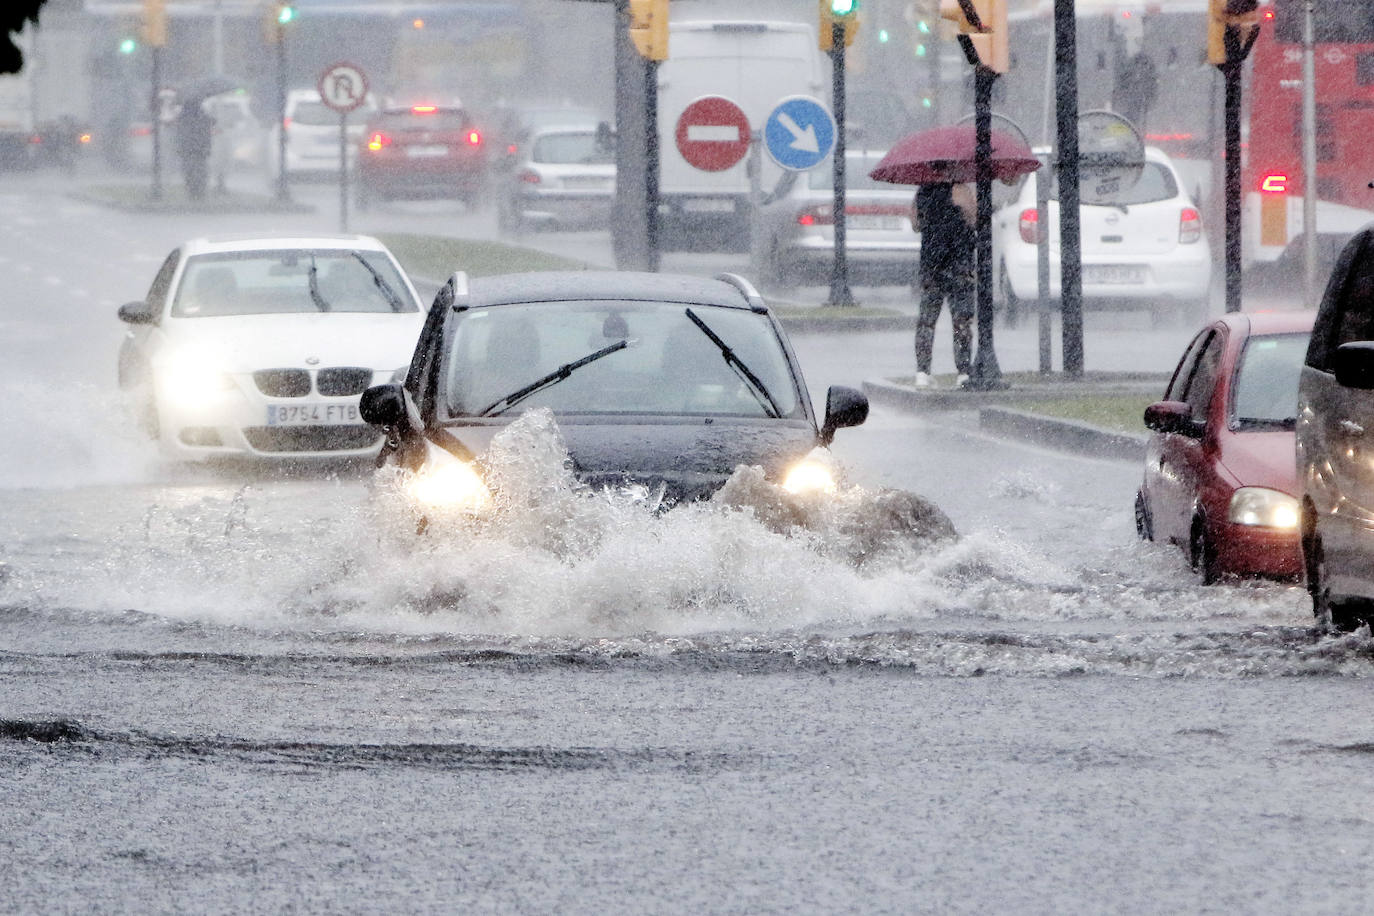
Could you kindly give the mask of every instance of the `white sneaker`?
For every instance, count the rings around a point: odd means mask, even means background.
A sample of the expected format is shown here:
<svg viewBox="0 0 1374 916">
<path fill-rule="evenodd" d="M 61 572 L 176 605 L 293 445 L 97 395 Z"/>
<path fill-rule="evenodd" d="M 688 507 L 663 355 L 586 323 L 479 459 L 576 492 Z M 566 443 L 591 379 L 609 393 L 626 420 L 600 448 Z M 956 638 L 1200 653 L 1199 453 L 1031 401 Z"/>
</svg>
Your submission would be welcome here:
<svg viewBox="0 0 1374 916">
<path fill-rule="evenodd" d="M 930 388 L 932 384 L 930 375 L 928 373 L 917 371 L 915 378 L 915 388 Z"/>
<path fill-rule="evenodd" d="M 969 380 L 969 375 L 961 373 L 957 375 L 955 385 L 956 388 L 963 388 Z"/>
</svg>

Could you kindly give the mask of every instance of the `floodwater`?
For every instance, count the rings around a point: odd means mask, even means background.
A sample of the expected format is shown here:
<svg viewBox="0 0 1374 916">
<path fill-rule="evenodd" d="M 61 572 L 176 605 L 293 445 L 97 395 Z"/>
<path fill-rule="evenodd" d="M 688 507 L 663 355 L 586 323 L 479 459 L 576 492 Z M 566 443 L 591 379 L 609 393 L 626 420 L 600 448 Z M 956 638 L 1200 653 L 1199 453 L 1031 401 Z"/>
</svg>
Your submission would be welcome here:
<svg viewBox="0 0 1374 916">
<path fill-rule="evenodd" d="M 1300 588 L 1276 583 L 1202 589 L 1170 548 L 1135 543 L 1125 506 L 1106 509 L 1095 480 L 1131 480 L 1134 467 L 1022 452 L 1038 463 L 963 490 L 946 485 L 957 449 L 988 452 L 986 441 L 877 418 L 872 435 L 922 440 L 915 477 L 950 510 L 962 537 L 850 563 L 851 531 L 777 533 L 745 510 L 693 505 L 659 517 L 627 497 L 576 492 L 545 429 L 535 425 L 506 479 L 541 498 L 509 501 L 491 523 L 448 520 L 418 537 L 389 480 L 361 467 L 281 477 L 248 469 L 165 469 L 132 446 L 116 450 L 103 481 L 18 487 L 0 491 L 0 860 L 9 911 L 204 912 L 783 912 L 1350 912 L 1364 907 L 1374 826 L 1362 800 L 1374 786 L 1374 736 L 1364 714 L 1373 646 L 1367 632 L 1336 636 L 1315 631 Z"/>
</svg>

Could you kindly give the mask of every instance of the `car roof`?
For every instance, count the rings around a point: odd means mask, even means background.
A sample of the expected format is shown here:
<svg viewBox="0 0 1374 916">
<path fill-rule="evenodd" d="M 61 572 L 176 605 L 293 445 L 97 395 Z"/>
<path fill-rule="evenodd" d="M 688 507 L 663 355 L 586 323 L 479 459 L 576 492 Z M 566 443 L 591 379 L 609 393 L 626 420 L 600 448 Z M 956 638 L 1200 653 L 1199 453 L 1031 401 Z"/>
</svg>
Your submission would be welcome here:
<svg viewBox="0 0 1374 916">
<path fill-rule="evenodd" d="M 1290 310 L 1271 310 L 1229 313 L 1217 319 L 1218 323 L 1225 324 L 1243 334 L 1253 335 L 1299 333 L 1311 330 L 1316 312 L 1311 309 L 1294 309 Z"/>
<path fill-rule="evenodd" d="M 470 279 L 468 303 L 474 306 L 597 299 L 672 302 L 751 309 L 750 301 L 740 289 L 725 281 L 682 275 L 627 271 L 588 270 L 584 271 L 553 271 L 498 275 Z"/>
<path fill-rule="evenodd" d="M 323 249 L 389 251 L 379 240 L 370 236 L 356 235 L 287 236 L 269 237 L 243 235 L 239 236 L 201 237 L 188 240 L 182 244 L 181 249 L 185 255 L 265 250 Z"/>
</svg>

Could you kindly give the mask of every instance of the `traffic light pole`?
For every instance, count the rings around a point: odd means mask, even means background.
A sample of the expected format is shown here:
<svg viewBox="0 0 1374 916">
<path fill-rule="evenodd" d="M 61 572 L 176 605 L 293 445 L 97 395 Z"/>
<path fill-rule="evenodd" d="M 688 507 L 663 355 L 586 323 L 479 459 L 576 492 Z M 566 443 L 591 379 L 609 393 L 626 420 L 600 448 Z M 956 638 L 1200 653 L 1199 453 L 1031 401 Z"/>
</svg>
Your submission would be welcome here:
<svg viewBox="0 0 1374 916">
<path fill-rule="evenodd" d="M 1079 176 L 1078 97 L 1075 8 L 1073 0 L 1055 0 L 1056 119 L 1057 123 L 1056 144 L 1059 198 L 1061 340 L 1063 373 L 1072 378 L 1081 378 L 1084 370 L 1081 268 L 1081 221 Z M 1047 223 L 1042 229 L 1049 231 Z"/>
<path fill-rule="evenodd" d="M 993 345 L 992 258 L 991 228 L 992 214 L 991 189 L 991 96 L 993 84 L 998 74 L 986 66 L 976 65 L 975 70 L 975 155 L 977 186 L 976 234 L 977 240 L 976 281 L 977 348 L 970 378 L 965 386 L 975 390 L 998 390 L 1008 387 L 1002 377 Z"/>
<path fill-rule="evenodd" d="M 646 246 L 647 271 L 658 272 L 660 267 L 659 222 L 659 194 L 660 160 L 658 121 L 658 62 L 647 58 L 644 62 L 645 72 L 644 111 L 645 133 L 645 159 L 646 163 L 645 192 Z"/>
<path fill-rule="evenodd" d="M 152 63 L 152 90 L 150 107 L 152 112 L 152 184 L 149 197 L 154 201 L 161 200 L 163 195 L 162 178 L 161 134 L 162 120 L 161 79 L 161 48 L 155 44 L 151 49 Z"/>
<path fill-rule="evenodd" d="M 852 307 L 856 305 L 848 282 L 847 259 L 846 201 L 845 82 L 845 24 L 835 20 L 831 26 L 831 46 L 828 52 L 832 62 L 832 106 L 836 126 L 833 156 L 833 228 L 834 250 L 828 306 Z"/>
<path fill-rule="evenodd" d="M 1224 126 L 1225 136 L 1225 311 L 1229 313 L 1241 311 L 1241 199 L 1240 145 L 1241 95 L 1241 61 L 1233 61 L 1220 66 L 1225 82 Z"/>
<path fill-rule="evenodd" d="M 280 22 L 276 27 L 277 89 L 278 137 L 278 170 L 276 192 L 276 201 L 287 202 L 290 198 L 287 174 L 286 156 L 287 140 L 286 107 L 286 81 L 285 30 Z"/>
</svg>

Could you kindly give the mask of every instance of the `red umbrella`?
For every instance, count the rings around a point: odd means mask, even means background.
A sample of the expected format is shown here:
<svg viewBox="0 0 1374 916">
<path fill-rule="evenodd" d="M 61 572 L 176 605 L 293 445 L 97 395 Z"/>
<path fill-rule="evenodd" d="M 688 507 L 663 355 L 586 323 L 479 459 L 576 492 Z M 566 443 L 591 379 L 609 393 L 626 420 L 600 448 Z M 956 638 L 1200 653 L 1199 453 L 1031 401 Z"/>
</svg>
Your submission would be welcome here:
<svg viewBox="0 0 1374 916">
<path fill-rule="evenodd" d="M 897 142 L 870 173 L 872 179 L 889 183 L 913 185 L 937 183 L 962 183 L 976 181 L 978 177 L 975 167 L 975 128 L 971 123 L 922 130 L 906 136 Z M 1035 171 L 1041 164 L 1032 151 L 1020 138 L 1007 131 L 994 128 L 991 133 L 990 179 L 1011 179 Z"/>
</svg>

